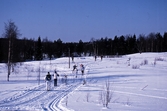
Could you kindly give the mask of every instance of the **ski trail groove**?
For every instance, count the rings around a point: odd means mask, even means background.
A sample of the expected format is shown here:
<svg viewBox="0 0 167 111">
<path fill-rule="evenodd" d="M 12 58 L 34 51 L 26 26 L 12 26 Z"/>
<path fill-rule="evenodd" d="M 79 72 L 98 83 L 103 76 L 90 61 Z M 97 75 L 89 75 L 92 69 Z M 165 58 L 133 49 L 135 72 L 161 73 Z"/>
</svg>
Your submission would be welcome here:
<svg viewBox="0 0 167 111">
<path fill-rule="evenodd" d="M 2 104 L 7 104 L 11 102 L 16 101 L 18 100 L 26 97 L 35 92 L 33 91 L 35 90 L 40 90 L 45 86 L 43 85 L 40 86 L 36 89 L 36 87 L 32 89 L 26 90 L 24 90 L 26 91 L 18 95 L 13 95 L 13 97 L 6 98 L 0 101 L 0 106 L 2 106 Z"/>
<path fill-rule="evenodd" d="M 33 89 L 25 91 L 27 92 L 21 93 L 21 94 L 14 97 L 15 98 L 10 98 L 6 100 L 2 100 L 0 105 L 0 109 L 5 109 L 10 107 L 10 109 L 13 108 L 11 109 L 16 109 L 16 105 L 18 107 L 22 107 L 20 106 L 24 104 L 28 104 L 32 102 L 33 102 L 44 95 L 46 92 L 47 91 L 39 91 L 44 88 L 44 85 L 41 85 L 41 86 L 33 88 Z M 36 90 L 38 91 L 33 91 Z"/>
<path fill-rule="evenodd" d="M 60 90 L 57 95 L 51 103 L 50 103 L 48 108 L 51 110 L 56 111 L 61 111 L 63 110 L 59 107 L 58 103 L 59 105 L 60 100 L 66 96 L 71 92 L 82 83 L 78 83 L 70 85 L 70 87 L 67 86 L 67 90 L 66 88 L 65 90 L 60 92 Z"/>
<path fill-rule="evenodd" d="M 167 98 L 166 97 L 156 96 L 144 94 L 133 93 L 129 92 L 117 91 L 113 91 L 115 92 L 123 94 L 125 94 L 137 96 L 141 96 L 151 98 L 160 99 L 167 100 Z"/>
<path fill-rule="evenodd" d="M 40 85 L 38 86 L 32 87 L 28 89 L 18 90 L 14 90 L 12 94 L 7 98 L 2 98 L 0 101 L 0 110 L 27 110 L 21 108 L 28 108 L 28 110 L 32 109 L 33 110 L 42 110 L 46 111 L 47 110 L 58 111 L 62 111 L 63 109 L 62 105 L 60 108 L 59 104 L 62 99 L 63 98 L 65 97 L 77 87 L 82 84 L 82 78 L 80 79 L 77 80 L 79 81 L 71 82 L 67 85 L 65 85 L 63 84 L 50 91 L 46 91 L 45 88 L 45 84 Z M 85 64 L 85 68 L 92 64 L 92 62 L 88 62 L 90 63 Z M 0 94 L 4 94 L 7 92 L 0 92 Z M 90 81 L 89 78 L 88 81 Z M 7 93 L 9 93 L 8 91 Z"/>
<path fill-rule="evenodd" d="M 57 95 L 50 104 L 49 103 L 48 109 L 54 111 L 63 111 L 63 110 L 60 106 L 59 108 L 59 103 L 61 100 L 61 99 L 65 97 L 76 88 L 83 83 L 81 82 L 83 81 L 77 81 L 79 82 L 72 83 L 69 88 L 67 85 L 67 88 L 63 91 L 59 91 L 57 94 Z M 85 68 L 88 67 L 90 67 L 88 66 L 92 64 L 95 62 L 91 63 L 93 62 L 89 62 L 85 64 Z M 43 110 L 46 110 L 46 108 L 43 108 Z M 92 79 L 88 80 L 91 81 L 91 80 Z M 95 80 L 94 82 L 96 82 Z"/>
</svg>

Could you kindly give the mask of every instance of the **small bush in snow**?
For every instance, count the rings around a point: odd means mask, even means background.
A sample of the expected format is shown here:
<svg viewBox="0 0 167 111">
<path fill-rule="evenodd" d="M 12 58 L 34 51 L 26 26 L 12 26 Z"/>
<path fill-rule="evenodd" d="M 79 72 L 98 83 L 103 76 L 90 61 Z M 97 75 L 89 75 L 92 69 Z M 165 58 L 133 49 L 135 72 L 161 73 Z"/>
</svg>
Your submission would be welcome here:
<svg viewBox="0 0 167 111">
<path fill-rule="evenodd" d="M 65 101 L 66 107 L 68 104 L 68 96 L 66 96 Z"/>
<path fill-rule="evenodd" d="M 125 105 L 130 106 L 130 101 L 128 97 Z"/>
<path fill-rule="evenodd" d="M 164 59 L 159 57 L 160 58 L 155 58 L 153 63 L 151 64 L 154 66 L 155 66 L 157 61 L 166 61 Z"/>
<path fill-rule="evenodd" d="M 148 60 L 145 59 L 144 61 L 144 65 L 147 65 L 148 64 Z"/>
<path fill-rule="evenodd" d="M 159 57 L 160 58 L 155 58 L 155 61 L 164 61 L 164 59 Z"/>
<path fill-rule="evenodd" d="M 28 65 L 25 65 L 24 69 L 28 70 L 27 71 L 27 80 L 28 80 L 30 76 L 31 78 L 31 73 L 29 72 L 33 69 L 29 69 Z"/>
<path fill-rule="evenodd" d="M 128 61 L 127 59 L 128 66 L 130 66 L 130 62 L 131 58 L 129 57 Z"/>
<path fill-rule="evenodd" d="M 145 59 L 140 65 L 147 65 L 148 64 L 148 60 Z"/>
<path fill-rule="evenodd" d="M 86 99 L 88 103 L 91 96 L 89 91 L 86 95 Z"/>
<path fill-rule="evenodd" d="M 111 86 L 109 80 L 107 81 L 106 82 L 105 86 L 104 86 L 102 91 L 99 93 L 100 97 L 101 98 L 99 98 L 104 107 L 108 107 L 108 105 L 112 98 L 113 92 L 111 90 Z"/>
<path fill-rule="evenodd" d="M 31 72 L 35 72 L 33 66 L 30 71 Z"/>
<path fill-rule="evenodd" d="M 133 64 L 132 69 L 139 69 L 141 67 L 138 65 L 134 65 Z"/>
<path fill-rule="evenodd" d="M 156 65 L 156 60 L 153 60 L 155 61 L 151 64 L 154 66 Z"/>
</svg>

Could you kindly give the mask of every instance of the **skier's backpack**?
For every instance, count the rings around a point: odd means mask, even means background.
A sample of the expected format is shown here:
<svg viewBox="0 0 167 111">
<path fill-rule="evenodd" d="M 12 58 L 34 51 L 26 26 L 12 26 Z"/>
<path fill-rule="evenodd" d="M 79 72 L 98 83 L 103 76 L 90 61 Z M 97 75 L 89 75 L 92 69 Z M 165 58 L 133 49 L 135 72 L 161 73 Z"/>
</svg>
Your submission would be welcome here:
<svg viewBox="0 0 167 111">
<path fill-rule="evenodd" d="M 46 80 L 50 81 L 51 79 L 51 75 L 46 75 Z"/>
</svg>

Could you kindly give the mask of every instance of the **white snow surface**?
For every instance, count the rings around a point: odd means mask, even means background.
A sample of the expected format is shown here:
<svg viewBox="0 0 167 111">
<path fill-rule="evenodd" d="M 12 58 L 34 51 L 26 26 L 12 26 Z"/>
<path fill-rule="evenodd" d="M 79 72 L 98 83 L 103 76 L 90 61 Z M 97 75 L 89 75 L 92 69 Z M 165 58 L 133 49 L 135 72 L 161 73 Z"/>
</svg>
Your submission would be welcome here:
<svg viewBox="0 0 167 111">
<path fill-rule="evenodd" d="M 167 111 L 167 52 L 164 53 L 139 53 L 117 57 L 111 58 L 105 56 L 101 62 L 100 56 L 95 62 L 94 57 L 78 57 L 74 58 L 74 62 L 70 61 L 70 69 L 69 66 L 69 58 L 60 58 L 53 60 L 37 61 L 29 62 L 25 62 L 17 64 L 14 69 L 10 76 L 10 81 L 7 81 L 7 68 L 6 64 L 2 63 L 0 65 L 0 111 L 25 111 L 23 110 L 31 111 Z M 48 71 L 53 75 L 55 68 L 59 75 L 58 82 L 58 86 L 54 87 L 52 81 L 52 87 L 51 91 L 46 91 L 45 83 L 44 78 Z M 104 89 L 106 83 L 110 83 L 110 91 L 111 99 L 107 107 L 103 106 L 100 94 Z M 80 64 L 83 64 L 85 67 L 85 75 L 82 77 L 80 69 Z M 75 71 L 72 71 L 74 63 L 76 64 L 78 69 L 78 74 L 76 79 L 75 75 Z M 64 82 L 64 76 L 67 75 L 67 83 Z M 86 78 L 86 83 L 87 84 L 83 85 L 83 79 Z"/>
</svg>

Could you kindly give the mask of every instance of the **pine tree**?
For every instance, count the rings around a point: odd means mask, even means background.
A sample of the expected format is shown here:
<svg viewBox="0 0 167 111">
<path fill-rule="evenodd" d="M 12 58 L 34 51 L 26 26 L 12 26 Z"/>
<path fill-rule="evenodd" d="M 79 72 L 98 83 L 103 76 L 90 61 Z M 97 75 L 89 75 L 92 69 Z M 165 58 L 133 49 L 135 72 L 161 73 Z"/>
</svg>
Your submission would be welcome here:
<svg viewBox="0 0 167 111">
<path fill-rule="evenodd" d="M 39 35 L 38 39 L 36 51 L 36 57 L 35 55 L 36 60 L 42 60 L 43 59 L 42 52 L 42 48 L 41 39 Z"/>
<path fill-rule="evenodd" d="M 81 53 L 83 52 L 83 44 L 82 40 L 80 40 L 77 46 L 77 52 L 81 57 Z"/>
</svg>

